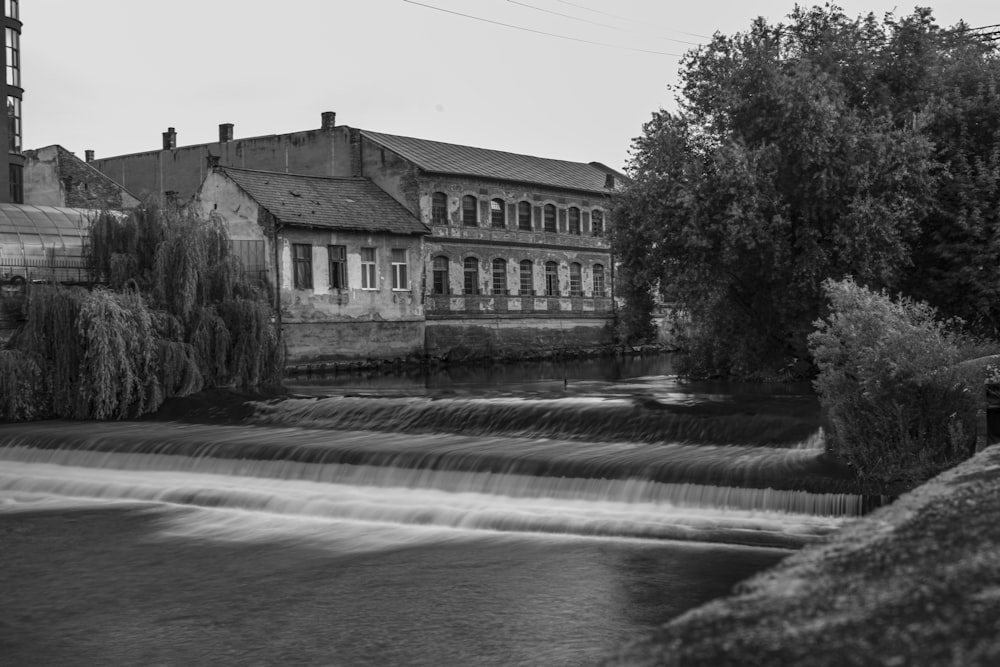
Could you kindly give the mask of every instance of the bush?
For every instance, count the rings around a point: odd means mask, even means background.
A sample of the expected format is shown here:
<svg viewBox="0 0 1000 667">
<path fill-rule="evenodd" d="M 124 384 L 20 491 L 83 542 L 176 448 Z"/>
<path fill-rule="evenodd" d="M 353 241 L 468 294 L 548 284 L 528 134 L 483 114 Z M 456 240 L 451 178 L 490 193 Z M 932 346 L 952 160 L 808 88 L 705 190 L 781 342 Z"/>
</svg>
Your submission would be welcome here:
<svg viewBox="0 0 1000 667">
<path fill-rule="evenodd" d="M 884 292 L 874 292 L 848 279 L 841 281 L 826 280 L 824 289 L 830 312 L 826 319 L 815 322 L 817 330 L 809 336 L 810 350 L 820 373 L 814 382 L 826 417 L 827 448 L 854 468 L 861 479 L 875 483 L 913 485 L 962 460 L 974 451 L 981 387 L 955 366 L 966 358 L 963 354 L 982 352 L 982 345 L 971 345 L 956 329 L 957 322 L 939 323 L 934 308 L 906 298 L 892 299 Z"/>
</svg>

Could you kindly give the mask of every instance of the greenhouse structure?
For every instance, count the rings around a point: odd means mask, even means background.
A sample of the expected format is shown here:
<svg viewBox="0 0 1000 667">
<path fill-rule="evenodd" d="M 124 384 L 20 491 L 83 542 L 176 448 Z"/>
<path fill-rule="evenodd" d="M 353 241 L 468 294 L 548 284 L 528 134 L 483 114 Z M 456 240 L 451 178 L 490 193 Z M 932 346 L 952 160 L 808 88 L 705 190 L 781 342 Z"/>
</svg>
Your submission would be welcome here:
<svg viewBox="0 0 1000 667">
<path fill-rule="evenodd" d="M 0 285 L 19 287 L 29 282 L 88 283 L 89 279 L 85 254 L 89 221 L 97 215 L 97 211 L 82 209 L 0 203 Z"/>
</svg>

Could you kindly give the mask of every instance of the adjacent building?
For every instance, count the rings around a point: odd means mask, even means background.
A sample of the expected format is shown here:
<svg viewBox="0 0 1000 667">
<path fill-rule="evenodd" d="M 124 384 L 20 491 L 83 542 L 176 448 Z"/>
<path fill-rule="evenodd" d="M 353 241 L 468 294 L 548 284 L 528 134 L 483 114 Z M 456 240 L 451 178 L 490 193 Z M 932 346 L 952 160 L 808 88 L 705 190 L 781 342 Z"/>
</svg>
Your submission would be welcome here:
<svg viewBox="0 0 1000 667">
<path fill-rule="evenodd" d="M 33 205 L 122 211 L 139 205 L 138 199 L 122 186 L 58 144 L 24 152 L 24 178 L 23 193 L 24 203 Z"/>
<path fill-rule="evenodd" d="M 89 164 L 136 196 L 188 201 L 197 194 L 198 205 L 222 215 L 240 239 L 268 244 L 267 228 L 271 218 L 298 234 L 278 238 L 278 259 L 264 252 L 282 302 L 280 313 L 287 330 L 298 329 L 303 335 L 290 336 L 290 360 L 369 356 L 385 357 L 408 346 L 415 330 L 422 331 L 422 353 L 445 357 L 514 356 L 602 346 L 611 342 L 614 313 L 613 261 L 606 233 L 609 226 L 609 196 L 624 176 L 602 164 L 565 161 L 388 134 L 337 125 L 335 113 L 324 112 L 318 129 L 285 134 L 235 139 L 232 124 L 220 124 L 218 142 L 178 147 L 176 128 L 167 128 L 160 150 L 89 160 Z M 354 183 L 357 207 L 308 210 L 309 222 L 298 225 L 274 207 L 323 200 Z M 364 288 L 359 286 L 373 263 L 361 255 L 375 249 L 375 274 L 387 282 L 401 264 L 391 258 L 405 249 L 407 288 Z M 331 248 L 343 248 L 349 283 L 348 299 L 329 284 Z M 384 339 L 369 335 L 372 345 L 362 350 L 360 333 L 322 339 L 334 321 L 353 325 L 355 332 L 398 330 Z M 409 215 L 407 243 L 399 242 L 399 230 L 386 227 L 390 209 Z M 296 260 L 312 262 L 313 286 L 295 282 Z M 311 201 L 289 193 L 310 191 L 308 182 L 326 189 Z M 271 217 L 243 219 L 242 205 Z M 267 188 L 247 174 L 269 172 Z M 383 221 L 361 213 L 369 205 Z"/>
<path fill-rule="evenodd" d="M 193 204 L 205 217 L 214 216 L 225 222 L 234 245 L 248 267 L 263 266 L 280 316 L 289 364 L 300 365 L 361 359 L 389 359 L 423 355 L 425 317 L 422 297 L 423 254 L 422 239 L 430 230 L 368 179 L 318 177 L 216 166 L 210 168 Z"/>
<path fill-rule="evenodd" d="M 8 187 L 0 187 L 0 202 L 13 203 L 24 203 L 23 189 L 24 179 L 23 175 L 24 159 L 22 152 L 22 114 L 21 109 L 23 94 L 21 75 L 21 60 L 20 39 L 22 26 L 19 14 L 19 0 L 4 0 L 4 32 L 3 64 L 6 76 L 1 83 L 0 98 L 6 101 L 7 112 L 2 121 L 7 140 L 7 151 L 0 151 L 0 183 L 6 183 Z"/>
</svg>

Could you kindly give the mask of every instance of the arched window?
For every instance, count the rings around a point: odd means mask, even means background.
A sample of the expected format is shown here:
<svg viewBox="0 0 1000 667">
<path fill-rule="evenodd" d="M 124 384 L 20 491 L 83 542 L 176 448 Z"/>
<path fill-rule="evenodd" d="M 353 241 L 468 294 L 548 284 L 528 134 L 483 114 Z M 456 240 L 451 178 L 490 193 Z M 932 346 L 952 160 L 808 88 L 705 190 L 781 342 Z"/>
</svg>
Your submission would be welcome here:
<svg viewBox="0 0 1000 667">
<path fill-rule="evenodd" d="M 467 257 L 464 261 L 464 294 L 473 295 L 479 294 L 479 262 L 477 258 L 473 257 Z"/>
<path fill-rule="evenodd" d="M 605 297 L 605 275 L 604 266 L 601 264 L 595 264 L 593 267 L 593 297 Z"/>
<path fill-rule="evenodd" d="M 556 213 L 556 207 L 551 204 L 546 204 L 543 210 L 544 231 L 549 232 L 557 232 Z"/>
<path fill-rule="evenodd" d="M 441 192 L 435 192 L 432 196 L 431 218 L 432 224 L 447 224 L 447 206 L 448 202 L 447 195 Z"/>
<path fill-rule="evenodd" d="M 495 258 L 492 263 L 492 293 L 498 295 L 504 295 L 508 293 L 507 280 L 507 260 L 500 258 Z"/>
<path fill-rule="evenodd" d="M 523 296 L 532 296 L 534 292 L 533 271 L 533 263 L 529 260 L 522 260 L 519 265 L 519 293 Z"/>
<path fill-rule="evenodd" d="M 499 199 L 493 199 L 490 203 L 490 213 L 491 226 L 495 228 L 506 228 L 505 204 L 503 200 Z"/>
<path fill-rule="evenodd" d="M 442 295 L 450 293 L 449 269 L 449 261 L 447 257 L 443 256 L 434 257 L 433 264 L 432 289 L 432 293 Z"/>
<path fill-rule="evenodd" d="M 569 266 L 570 296 L 582 296 L 582 265 L 573 261 Z"/>
<path fill-rule="evenodd" d="M 553 261 L 545 263 L 545 292 L 546 296 L 559 296 L 558 264 Z"/>
<path fill-rule="evenodd" d="M 532 229 L 532 214 L 531 205 L 528 201 L 523 201 L 518 204 L 518 229 L 522 230 L 531 231 Z"/>
<path fill-rule="evenodd" d="M 580 209 L 576 207 L 570 207 L 568 210 L 568 234 L 581 235 Z"/>
<path fill-rule="evenodd" d="M 462 198 L 462 217 L 463 225 L 468 226 L 478 226 L 478 202 L 477 198 L 471 195 L 467 195 Z"/>
<path fill-rule="evenodd" d="M 602 211 L 598 210 L 594 210 L 591 214 L 592 228 L 592 234 L 595 236 L 603 236 L 605 232 L 604 223 L 604 215 Z"/>
</svg>

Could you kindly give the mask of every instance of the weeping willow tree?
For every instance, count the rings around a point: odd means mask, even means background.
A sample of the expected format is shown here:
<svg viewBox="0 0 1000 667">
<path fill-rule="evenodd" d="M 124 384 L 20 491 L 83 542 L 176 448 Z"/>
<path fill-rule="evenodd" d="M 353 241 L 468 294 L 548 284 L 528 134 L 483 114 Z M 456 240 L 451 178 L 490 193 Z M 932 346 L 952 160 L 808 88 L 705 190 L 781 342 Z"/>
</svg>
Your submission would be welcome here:
<svg viewBox="0 0 1000 667">
<path fill-rule="evenodd" d="M 266 296 L 246 278 L 239 258 L 231 253 L 227 232 L 218 220 L 203 220 L 182 209 L 146 205 L 123 217 L 105 212 L 92 221 L 88 260 L 92 274 L 104 286 L 89 290 L 51 286 L 32 286 L 29 294 L 26 323 L 0 355 L 0 419 L 20 420 L 52 416 L 79 419 L 124 419 L 155 411 L 168 397 L 189 395 L 207 387 L 225 386 L 252 387 L 278 382 L 283 362 L 280 339 Z"/>
</svg>

